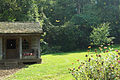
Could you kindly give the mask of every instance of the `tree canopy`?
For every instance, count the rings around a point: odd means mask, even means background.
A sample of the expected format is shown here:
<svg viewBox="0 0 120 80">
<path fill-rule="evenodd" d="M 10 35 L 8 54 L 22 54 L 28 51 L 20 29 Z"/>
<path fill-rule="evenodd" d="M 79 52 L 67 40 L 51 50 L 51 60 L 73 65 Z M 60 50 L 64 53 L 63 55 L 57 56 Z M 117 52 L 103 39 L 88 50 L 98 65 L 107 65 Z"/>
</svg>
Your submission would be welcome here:
<svg viewBox="0 0 120 80">
<path fill-rule="evenodd" d="M 49 47 L 59 46 L 60 51 L 66 51 L 78 49 L 83 48 L 89 45 L 91 41 L 90 39 L 91 39 L 90 35 L 95 33 L 92 32 L 96 32 L 98 29 L 101 30 L 101 25 L 105 23 L 109 23 L 109 30 L 106 30 L 109 34 L 108 38 L 109 37 L 115 37 L 114 42 L 116 43 L 120 43 L 120 14 L 119 16 L 120 10 L 120 0 L 1 0 L 0 3 L 0 21 L 3 22 L 17 22 L 15 21 L 24 22 L 40 22 L 43 27 L 44 32 L 46 32 L 46 37 L 45 35 L 44 39 L 49 45 Z M 100 36 L 100 33 L 98 37 L 100 38 L 101 34 Z M 94 37 L 91 38 L 94 40 Z M 107 38 L 106 36 L 103 37 Z M 93 27 L 94 25 L 94 29 Z"/>
</svg>

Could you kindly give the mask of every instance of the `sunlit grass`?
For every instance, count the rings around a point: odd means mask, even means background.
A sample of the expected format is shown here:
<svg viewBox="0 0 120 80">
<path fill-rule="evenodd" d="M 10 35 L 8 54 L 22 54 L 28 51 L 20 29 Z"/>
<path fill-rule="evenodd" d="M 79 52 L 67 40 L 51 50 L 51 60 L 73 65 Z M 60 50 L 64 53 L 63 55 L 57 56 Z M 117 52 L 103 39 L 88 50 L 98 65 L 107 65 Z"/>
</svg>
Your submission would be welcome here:
<svg viewBox="0 0 120 80">
<path fill-rule="evenodd" d="M 68 80 L 72 79 L 72 77 L 69 73 L 68 68 L 72 66 L 72 63 L 75 63 L 77 59 L 84 60 L 84 56 L 88 53 L 86 52 L 76 52 L 72 53 L 60 53 L 56 54 L 44 55 L 42 57 L 42 64 L 36 64 L 32 65 L 27 68 L 23 68 L 23 69 L 12 76 L 11 75 L 10 80 L 50 80 L 48 79 L 55 80 Z"/>
<path fill-rule="evenodd" d="M 36 64 L 29 66 L 26 68 L 24 68 L 15 74 L 8 78 L 6 79 L 15 80 L 74 80 L 71 74 L 69 73 L 68 68 L 72 67 L 73 66 L 72 63 L 77 63 L 78 58 L 81 61 L 85 60 L 85 55 L 89 53 L 85 51 L 87 51 L 88 50 L 81 52 L 62 53 L 58 53 L 54 54 L 44 55 L 42 57 L 42 64 Z M 119 45 L 113 47 L 116 49 L 120 49 Z M 94 52 L 90 52 L 93 53 L 94 56 L 95 54 Z"/>
</svg>

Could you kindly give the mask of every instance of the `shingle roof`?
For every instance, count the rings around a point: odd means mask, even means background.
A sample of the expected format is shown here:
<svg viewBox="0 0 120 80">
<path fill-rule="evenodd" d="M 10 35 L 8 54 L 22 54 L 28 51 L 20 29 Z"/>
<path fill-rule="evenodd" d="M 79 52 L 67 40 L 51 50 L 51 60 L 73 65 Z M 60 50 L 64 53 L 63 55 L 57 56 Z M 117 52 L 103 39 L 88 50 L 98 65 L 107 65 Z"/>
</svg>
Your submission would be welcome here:
<svg viewBox="0 0 120 80">
<path fill-rule="evenodd" d="M 31 22 L 32 23 L 25 22 L 27 23 L 15 22 L 0 22 L 0 33 L 42 33 L 43 32 L 41 27 L 39 23 Z"/>
</svg>

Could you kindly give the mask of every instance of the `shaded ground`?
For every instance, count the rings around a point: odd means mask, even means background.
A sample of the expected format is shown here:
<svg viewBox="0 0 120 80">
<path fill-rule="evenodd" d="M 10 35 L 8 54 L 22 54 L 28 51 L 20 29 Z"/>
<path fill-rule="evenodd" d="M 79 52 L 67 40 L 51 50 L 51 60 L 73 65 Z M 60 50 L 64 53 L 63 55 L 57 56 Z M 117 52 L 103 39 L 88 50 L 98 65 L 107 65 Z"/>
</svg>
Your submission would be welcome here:
<svg viewBox="0 0 120 80">
<path fill-rule="evenodd" d="M 0 80 L 3 80 L 7 77 L 15 73 L 21 69 L 21 68 L 26 67 L 24 65 L 21 65 L 17 66 L 10 66 L 8 67 L 0 66 Z"/>
</svg>

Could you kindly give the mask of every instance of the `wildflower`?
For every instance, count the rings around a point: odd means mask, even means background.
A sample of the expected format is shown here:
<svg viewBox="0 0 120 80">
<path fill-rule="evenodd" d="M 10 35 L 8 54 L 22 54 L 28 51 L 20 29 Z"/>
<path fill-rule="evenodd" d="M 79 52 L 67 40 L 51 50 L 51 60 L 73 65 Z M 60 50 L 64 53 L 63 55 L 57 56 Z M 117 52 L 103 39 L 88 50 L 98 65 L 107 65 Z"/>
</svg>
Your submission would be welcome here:
<svg viewBox="0 0 120 80">
<path fill-rule="evenodd" d="M 101 71 L 99 70 L 98 68 L 97 72 Z"/>
<path fill-rule="evenodd" d="M 91 47 L 92 46 L 88 46 L 89 50 Z"/>
<path fill-rule="evenodd" d="M 80 69 L 80 66 L 77 68 Z"/>
<path fill-rule="evenodd" d="M 103 48 L 99 47 L 99 50 L 102 51 L 102 49 Z"/>
<path fill-rule="evenodd" d="M 104 47 L 104 49 L 107 49 L 107 47 Z"/>
<path fill-rule="evenodd" d="M 118 57 L 118 55 L 115 56 Z"/>
<path fill-rule="evenodd" d="M 79 58 L 77 61 L 79 62 Z"/>
<path fill-rule="evenodd" d="M 72 72 L 72 75 L 74 75 L 74 72 Z"/>
<path fill-rule="evenodd" d="M 98 57 L 97 53 L 96 56 L 97 57 Z"/>
<path fill-rule="evenodd" d="M 118 60 L 118 63 L 120 63 L 120 60 Z"/>
<path fill-rule="evenodd" d="M 114 67 L 111 68 L 114 69 Z"/>
<path fill-rule="evenodd" d="M 88 68 L 87 66 L 86 68 Z"/>
<path fill-rule="evenodd" d="M 103 47 L 103 45 L 99 45 L 102 47 Z"/>
<path fill-rule="evenodd" d="M 91 58 L 89 58 L 88 62 L 90 62 Z"/>
<path fill-rule="evenodd" d="M 117 54 L 120 55 L 120 53 Z"/>
<path fill-rule="evenodd" d="M 88 55 L 85 55 L 85 57 L 88 57 Z"/>
<path fill-rule="evenodd" d="M 106 52 L 109 52 L 107 49 Z"/>
<path fill-rule="evenodd" d="M 85 64 L 84 62 L 83 65 Z"/>
<path fill-rule="evenodd" d="M 110 46 L 110 44 L 107 45 Z"/>
<path fill-rule="evenodd" d="M 118 61 L 118 58 L 117 59 Z"/>
<path fill-rule="evenodd" d="M 72 64 L 74 64 L 73 62 Z"/>
<path fill-rule="evenodd" d="M 118 50 L 114 50 L 117 52 L 118 52 Z"/>
<path fill-rule="evenodd" d="M 104 63 L 104 61 L 102 61 L 102 66 Z"/>
<path fill-rule="evenodd" d="M 111 67 L 113 67 L 112 63 L 110 66 Z"/>
<path fill-rule="evenodd" d="M 98 62 L 98 60 L 95 61 Z"/>
<path fill-rule="evenodd" d="M 115 42 L 112 41 L 111 43 L 113 44 Z"/>
<path fill-rule="evenodd" d="M 97 49 L 95 49 L 95 54 L 97 51 Z"/>
<path fill-rule="evenodd" d="M 75 68 L 72 69 L 75 70 Z"/>
<path fill-rule="evenodd" d="M 93 57 L 93 55 L 90 56 Z"/>
<path fill-rule="evenodd" d="M 100 57 L 101 57 L 101 55 L 97 55 Z"/>
</svg>

